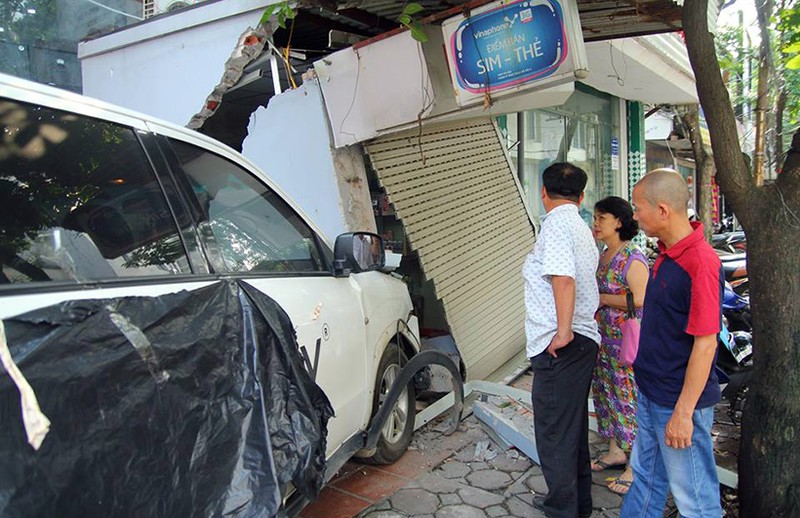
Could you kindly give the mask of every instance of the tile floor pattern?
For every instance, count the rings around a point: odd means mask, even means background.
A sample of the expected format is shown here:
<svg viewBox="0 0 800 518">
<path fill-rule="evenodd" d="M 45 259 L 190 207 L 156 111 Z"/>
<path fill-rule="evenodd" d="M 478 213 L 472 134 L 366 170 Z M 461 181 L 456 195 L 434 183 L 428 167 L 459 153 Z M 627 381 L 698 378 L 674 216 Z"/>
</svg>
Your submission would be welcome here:
<svg viewBox="0 0 800 518">
<path fill-rule="evenodd" d="M 473 415 L 462 421 L 457 431 L 451 436 L 445 436 L 433 425 L 417 431 L 410 451 L 393 466 L 369 466 L 349 463 L 323 492 L 320 498 L 301 513 L 304 518 L 344 518 L 355 516 L 362 518 L 393 518 L 408 517 L 425 518 L 544 517 L 543 513 L 532 505 L 533 494 L 543 494 L 546 489 L 541 469 L 514 448 L 505 451 L 491 440 L 481 424 Z M 607 477 L 618 475 L 622 470 L 594 473 L 593 497 L 596 517 L 618 517 L 622 498 L 605 488 Z M 593 449 L 598 449 L 597 437 L 593 435 Z"/>
<path fill-rule="evenodd" d="M 399 518 L 544 517 L 543 513 L 532 505 L 534 494 L 544 494 L 546 488 L 540 468 L 515 449 L 504 450 L 493 442 L 477 418 L 471 415 L 460 423 L 458 430 L 450 436 L 442 435 L 447 425 L 431 423 L 416 432 L 409 450 L 398 462 L 390 466 L 369 466 L 352 462 L 347 464 L 324 490 L 318 500 L 302 511 L 301 518 Z M 718 464 L 735 470 L 739 438 L 737 428 L 728 422 L 725 405 L 720 404 L 715 421 L 715 451 Z M 594 518 L 617 518 L 623 498 L 607 489 L 608 482 L 621 473 L 621 469 L 593 473 Z M 607 449 L 606 443 L 595 432 L 590 432 L 590 446 L 593 458 Z M 532 377 L 528 371 L 511 382 L 515 388 L 531 391 Z"/>
</svg>

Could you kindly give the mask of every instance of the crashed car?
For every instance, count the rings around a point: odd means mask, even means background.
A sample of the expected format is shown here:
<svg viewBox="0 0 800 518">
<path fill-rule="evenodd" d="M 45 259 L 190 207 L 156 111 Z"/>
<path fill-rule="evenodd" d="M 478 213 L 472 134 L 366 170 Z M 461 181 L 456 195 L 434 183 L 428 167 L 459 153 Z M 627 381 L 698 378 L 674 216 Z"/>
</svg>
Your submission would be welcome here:
<svg viewBox="0 0 800 518">
<path fill-rule="evenodd" d="M 0 315 L 5 324 L 12 355 L 53 423 L 38 452 L 20 440 L 19 396 L 5 373 L 0 374 L 0 413 L 5 431 L 3 455 L 20 469 L 4 467 L 0 479 L 0 515 L 16 515 L 26 506 L 37 515 L 72 515 L 80 510 L 73 495 L 94 494 L 91 511 L 111 515 L 274 515 L 275 510 L 246 510 L 249 496 L 236 500 L 256 452 L 266 447 L 243 436 L 229 459 L 219 465 L 230 465 L 218 487 L 192 490 L 185 499 L 209 498 L 203 506 L 171 507 L 170 497 L 191 482 L 174 473 L 162 474 L 164 490 L 137 504 L 120 501 L 113 484 L 142 484 L 160 468 L 155 464 L 135 472 L 137 460 L 160 447 L 149 442 L 140 452 L 135 447 L 113 466 L 104 466 L 98 436 L 76 442 L 54 413 L 99 405 L 79 419 L 96 419 L 108 434 L 132 425 L 120 419 L 139 419 L 146 405 L 159 405 L 168 387 L 182 379 L 190 392 L 216 375 L 211 368 L 200 379 L 177 363 L 155 374 L 150 361 L 169 350 L 199 348 L 197 334 L 234 320 L 239 323 L 213 343 L 191 368 L 207 361 L 248 363 L 237 342 L 247 340 L 247 321 L 257 330 L 285 316 L 290 321 L 288 364 L 302 360 L 303 371 L 324 393 L 334 412 L 323 432 L 326 478 L 355 453 L 374 463 L 393 463 L 407 448 L 415 425 L 414 382 L 402 387 L 373 446 L 365 448 L 365 434 L 405 364 L 419 352 L 418 325 L 405 284 L 383 270 L 385 258 L 379 235 L 347 232 L 331 243 L 274 182 L 239 153 L 199 133 L 71 93 L 0 75 Z M 234 405 L 244 400 L 245 386 L 258 388 L 262 398 L 280 401 L 297 396 L 291 387 L 276 396 L 263 378 L 248 386 L 246 379 L 254 370 L 231 368 L 243 385 L 207 391 L 190 412 L 204 412 L 205 426 L 233 418 L 244 428 L 253 417 Z M 129 404 L 144 387 L 124 388 L 127 375 L 78 378 L 125 362 L 140 365 L 150 394 L 132 414 L 108 415 Z M 208 456 L 214 433 L 183 438 L 192 464 L 198 452 Z M 192 418 L 179 413 L 159 424 L 145 415 L 140 436 Z M 110 344 L 119 355 L 94 365 L 96 343 Z M 100 405 L 111 385 L 123 391 L 114 407 Z M 80 337 L 94 336 L 81 357 L 69 352 Z M 287 441 L 302 450 L 305 439 L 300 426 Z M 158 334 L 165 321 L 182 325 L 180 333 Z M 116 319 L 119 337 L 102 331 L 110 315 Z M 255 308 L 270 307 L 261 322 L 247 316 Z M 149 314 L 141 329 L 119 324 Z M 46 453 L 49 442 L 60 441 L 67 451 Z M 90 462 L 81 476 L 68 462 Z M 218 505 L 204 492 L 225 495 L 225 505 Z M 283 509 L 292 488 L 280 487 Z M 136 351 L 137 336 L 153 350 Z M 63 387 L 65 401 L 49 401 L 61 397 L 53 387 Z M 110 312 L 95 322 L 85 315 Z M 282 430 L 298 425 L 290 415 Z M 250 479 L 248 495 L 259 492 Z M 327 404 L 311 397 L 310 406 Z M 280 471 L 282 464 L 277 458 L 272 469 Z M 235 307 L 229 316 L 221 305 Z M 77 384 L 73 399 L 66 398 Z"/>
</svg>

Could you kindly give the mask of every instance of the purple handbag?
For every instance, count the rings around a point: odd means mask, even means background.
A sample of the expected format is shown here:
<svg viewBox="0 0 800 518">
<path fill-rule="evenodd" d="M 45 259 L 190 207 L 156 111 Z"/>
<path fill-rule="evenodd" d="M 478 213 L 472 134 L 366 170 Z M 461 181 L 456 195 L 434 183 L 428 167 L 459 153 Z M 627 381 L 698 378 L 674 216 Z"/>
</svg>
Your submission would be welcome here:
<svg viewBox="0 0 800 518">
<path fill-rule="evenodd" d="M 640 323 L 636 316 L 632 293 L 628 291 L 626 294 L 627 310 L 625 319 L 621 325 L 621 330 L 622 340 L 619 353 L 619 361 L 622 365 L 629 366 L 633 365 L 637 355 L 640 335 Z"/>
</svg>

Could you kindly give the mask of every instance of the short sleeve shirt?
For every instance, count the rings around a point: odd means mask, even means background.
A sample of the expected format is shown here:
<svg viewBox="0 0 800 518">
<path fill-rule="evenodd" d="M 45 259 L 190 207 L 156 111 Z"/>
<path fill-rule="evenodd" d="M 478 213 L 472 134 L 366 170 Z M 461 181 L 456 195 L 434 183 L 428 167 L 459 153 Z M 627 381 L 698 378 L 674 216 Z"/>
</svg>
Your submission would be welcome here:
<svg viewBox="0 0 800 518">
<path fill-rule="evenodd" d="M 660 406 L 674 407 L 682 389 L 695 337 L 716 334 L 721 330 L 721 298 L 724 282 L 720 259 L 704 239 L 702 225 L 696 223 L 694 232 L 669 248 L 659 242 L 660 254 L 651 272 L 646 291 L 638 354 L 634 366 L 638 388 L 652 401 Z M 716 404 L 721 397 L 717 374 L 712 366 L 705 387 L 695 408 L 705 408 Z"/>
<path fill-rule="evenodd" d="M 573 204 L 565 204 L 554 208 L 542 218 L 541 229 L 533 250 L 526 259 L 523 269 L 525 292 L 526 318 L 525 325 L 527 341 L 526 353 L 528 357 L 536 356 L 546 349 L 557 330 L 557 319 L 552 284 L 552 276 L 565 276 L 573 278 L 576 284 L 576 298 L 572 330 L 599 343 L 600 337 L 594 316 L 599 304 L 599 293 L 595 275 L 598 263 L 598 250 L 590 230 L 579 214 L 578 207 Z"/>
</svg>

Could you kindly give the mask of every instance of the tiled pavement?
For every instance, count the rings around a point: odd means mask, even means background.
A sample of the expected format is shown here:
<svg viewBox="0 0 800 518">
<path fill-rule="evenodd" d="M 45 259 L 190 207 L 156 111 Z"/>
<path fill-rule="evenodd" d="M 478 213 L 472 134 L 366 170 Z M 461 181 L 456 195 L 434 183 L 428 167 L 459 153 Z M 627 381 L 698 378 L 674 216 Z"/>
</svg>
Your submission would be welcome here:
<svg viewBox="0 0 800 518">
<path fill-rule="evenodd" d="M 302 518 L 388 518 L 411 517 L 425 518 L 518 517 L 544 517 L 543 513 L 532 505 L 534 495 L 546 493 L 546 488 L 540 468 L 515 449 L 504 450 L 493 442 L 478 419 L 473 414 L 461 422 L 456 432 L 449 436 L 443 436 L 444 425 L 434 422 L 415 432 L 410 449 L 398 462 L 389 466 L 369 466 L 352 462 L 347 464 L 323 491 L 319 499 L 301 512 Z M 622 472 L 618 469 L 594 473 L 592 492 L 595 518 L 618 518 L 622 497 L 607 489 L 608 482 Z M 715 425 L 717 462 L 722 466 L 735 469 L 738 434 L 735 428 L 724 424 L 725 412 L 719 408 L 720 419 Z M 590 431 L 590 447 L 594 457 L 607 447 L 596 433 Z M 529 373 L 514 379 L 513 387 L 529 391 L 532 378 Z"/>
<path fill-rule="evenodd" d="M 445 437 L 433 422 L 415 433 L 410 448 L 401 459 L 391 465 L 379 466 L 364 465 L 354 461 L 347 463 L 332 481 L 325 488 L 318 499 L 303 510 L 300 516 L 304 518 L 349 518 L 358 514 L 412 483 L 423 474 L 430 471 L 461 449 L 468 446 L 474 438 L 466 432 L 463 421 L 457 432 Z"/>
<path fill-rule="evenodd" d="M 481 424 L 473 415 L 462 421 L 457 431 L 450 436 L 443 436 L 435 424 L 417 431 L 410 451 L 394 465 L 378 467 L 349 463 L 323 492 L 319 499 L 304 510 L 301 516 L 308 518 L 345 518 L 353 516 L 372 518 L 416 517 L 423 518 L 522 517 L 544 517 L 532 504 L 534 494 L 543 494 L 546 490 L 541 469 L 514 448 L 504 451 L 491 440 Z M 593 497 L 596 517 L 618 517 L 622 498 L 606 488 L 606 478 L 622 472 L 618 470 L 594 474 Z"/>
<path fill-rule="evenodd" d="M 532 505 L 533 495 L 546 493 L 546 486 L 540 468 L 514 449 L 503 451 L 493 443 L 475 417 L 471 416 L 464 421 L 459 432 L 470 437 L 470 442 L 445 460 L 431 471 L 423 474 L 387 498 L 364 511 L 358 517 L 367 518 L 423 517 L 427 518 L 544 517 L 543 513 Z M 618 517 L 622 498 L 607 489 L 605 479 L 615 471 L 595 474 L 593 487 L 594 517 Z"/>
</svg>

